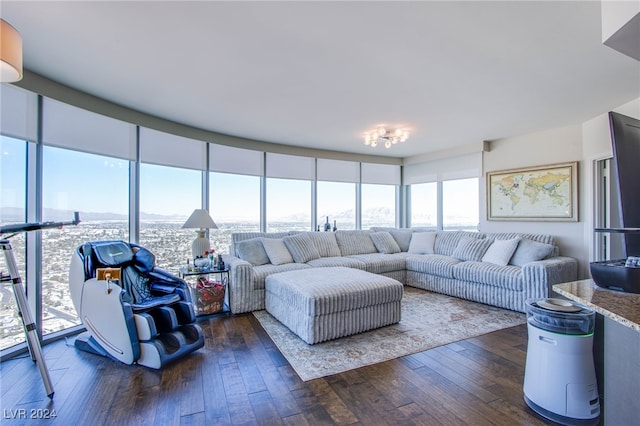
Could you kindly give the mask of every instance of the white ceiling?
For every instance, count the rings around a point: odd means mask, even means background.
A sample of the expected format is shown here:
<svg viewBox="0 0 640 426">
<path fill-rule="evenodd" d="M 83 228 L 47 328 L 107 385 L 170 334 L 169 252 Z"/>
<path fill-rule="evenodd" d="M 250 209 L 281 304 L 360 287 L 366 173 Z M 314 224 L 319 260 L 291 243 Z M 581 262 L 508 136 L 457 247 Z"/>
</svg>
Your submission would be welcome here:
<svg viewBox="0 0 640 426">
<path fill-rule="evenodd" d="M 119 104 L 157 116 L 215 132 L 276 143 L 366 154 L 408 157 L 546 129 L 580 123 L 640 96 L 640 63 L 601 44 L 599 1 L 541 2 L 453 2 L 234 2 L 200 1 L 107 2 L 1 1 L 1 16 L 22 33 L 25 68 L 56 81 Z M 389 150 L 363 146 L 361 134 L 379 124 L 411 128 L 410 140 Z"/>
</svg>

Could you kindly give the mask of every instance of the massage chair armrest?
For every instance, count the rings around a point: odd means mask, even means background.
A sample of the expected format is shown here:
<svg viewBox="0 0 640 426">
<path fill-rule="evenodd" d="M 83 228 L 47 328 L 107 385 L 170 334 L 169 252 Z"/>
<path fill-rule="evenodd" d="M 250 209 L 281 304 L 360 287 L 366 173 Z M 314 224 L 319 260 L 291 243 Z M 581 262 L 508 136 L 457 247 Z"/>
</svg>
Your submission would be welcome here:
<svg viewBox="0 0 640 426">
<path fill-rule="evenodd" d="M 154 297 L 143 302 L 130 305 L 134 313 L 149 311 L 153 309 L 158 307 L 165 306 L 178 302 L 182 300 L 180 295 L 176 293 L 177 294 L 169 294 L 162 296 Z"/>
<path fill-rule="evenodd" d="M 175 293 L 180 295 L 182 300 L 191 302 L 191 295 L 188 286 L 184 280 L 164 270 L 155 267 L 154 270 L 148 273 L 148 276 L 151 280 L 150 288 L 153 294 L 168 294 Z"/>
</svg>

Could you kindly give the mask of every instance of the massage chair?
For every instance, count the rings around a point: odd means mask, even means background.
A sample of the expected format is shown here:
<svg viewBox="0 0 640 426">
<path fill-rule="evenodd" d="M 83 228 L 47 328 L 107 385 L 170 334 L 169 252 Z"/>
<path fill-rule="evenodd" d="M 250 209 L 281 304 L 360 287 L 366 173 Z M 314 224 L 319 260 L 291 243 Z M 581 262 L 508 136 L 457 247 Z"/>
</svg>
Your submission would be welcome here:
<svg viewBox="0 0 640 426">
<path fill-rule="evenodd" d="M 204 346 L 203 330 L 195 323 L 195 314 L 189 289 L 184 280 L 155 267 L 155 256 L 148 250 L 138 245 L 121 241 L 97 241 L 83 244 L 76 248 L 71 260 L 69 281 L 71 297 L 75 308 L 87 331 L 77 337 L 75 345 L 78 349 L 113 358 L 126 364 L 139 364 L 150 368 L 157 369 Z"/>
</svg>

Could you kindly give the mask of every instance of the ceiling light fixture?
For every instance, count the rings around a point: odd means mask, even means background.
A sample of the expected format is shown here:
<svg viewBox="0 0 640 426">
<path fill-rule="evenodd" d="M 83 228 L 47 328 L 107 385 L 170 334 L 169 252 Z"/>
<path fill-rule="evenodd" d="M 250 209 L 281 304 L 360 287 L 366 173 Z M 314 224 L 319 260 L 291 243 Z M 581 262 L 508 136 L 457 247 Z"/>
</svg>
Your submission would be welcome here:
<svg viewBox="0 0 640 426">
<path fill-rule="evenodd" d="M 22 40 L 20 35 L 16 29 L 5 21 L 0 18 L 0 82 L 13 82 L 21 80 L 23 75 L 22 66 Z"/>
<path fill-rule="evenodd" d="M 388 130 L 383 126 L 381 126 L 376 129 L 365 134 L 365 139 L 364 144 L 375 148 L 379 144 L 384 145 L 386 149 L 399 142 L 403 142 L 407 140 L 409 136 L 408 130 L 400 129 Z"/>
</svg>

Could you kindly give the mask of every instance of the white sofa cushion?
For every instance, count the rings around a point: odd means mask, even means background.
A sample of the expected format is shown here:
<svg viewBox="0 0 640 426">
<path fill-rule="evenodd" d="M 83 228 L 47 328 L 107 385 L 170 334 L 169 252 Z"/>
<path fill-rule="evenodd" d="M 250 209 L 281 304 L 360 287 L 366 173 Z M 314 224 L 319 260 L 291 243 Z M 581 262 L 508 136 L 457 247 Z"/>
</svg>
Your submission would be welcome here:
<svg viewBox="0 0 640 426">
<path fill-rule="evenodd" d="M 408 271 L 413 271 L 446 278 L 453 278 L 453 268 L 462 261 L 448 256 L 432 254 L 434 255 L 411 255 L 406 258 L 406 266 Z"/>
<path fill-rule="evenodd" d="M 523 291 L 524 281 L 522 268 L 510 265 L 502 266 L 484 262 L 461 262 L 453 267 L 453 278 L 469 283 L 480 283 L 496 287 L 505 288 L 514 291 Z M 473 284 L 469 285 L 473 288 Z"/>
<path fill-rule="evenodd" d="M 480 239 L 469 237 L 464 237 L 459 241 L 458 245 L 452 255 L 455 258 L 464 261 L 481 261 L 484 255 L 493 242 L 492 240 Z"/>
<path fill-rule="evenodd" d="M 306 232 L 294 235 L 285 237 L 282 240 L 296 263 L 306 263 L 311 260 L 319 259 L 320 255 L 310 236 Z"/>
<path fill-rule="evenodd" d="M 538 242 L 548 244 L 555 245 L 555 237 L 550 235 L 544 234 L 517 233 L 513 232 L 503 232 L 501 233 L 487 233 L 485 238 L 499 239 L 503 240 L 510 239 L 518 237 L 522 239 L 527 239 Z"/>
<path fill-rule="evenodd" d="M 409 243 L 408 252 L 414 254 L 434 254 L 434 249 L 435 239 L 437 234 L 434 232 L 416 232 L 411 235 L 410 245 Z"/>
<path fill-rule="evenodd" d="M 477 232 L 461 231 L 438 231 L 437 234 L 434 246 L 434 253 L 448 256 L 452 256 L 462 238 L 467 237 L 478 239 L 483 239 L 484 235 Z"/>
<path fill-rule="evenodd" d="M 238 257 L 251 263 L 252 265 L 257 266 L 271 263 L 260 238 L 252 238 L 252 239 L 241 241 L 237 243 L 235 247 Z"/>
<path fill-rule="evenodd" d="M 336 239 L 342 256 L 346 256 L 371 253 L 377 253 L 377 250 L 370 236 L 371 232 L 367 231 L 356 230 L 342 231 L 339 230 L 335 232 Z"/>
<path fill-rule="evenodd" d="M 511 258 L 509 263 L 516 266 L 522 266 L 527 263 L 541 260 L 552 254 L 554 250 L 554 245 L 543 243 L 524 238 L 520 241 L 516 250 Z"/>
<path fill-rule="evenodd" d="M 404 252 L 408 252 L 410 244 L 414 231 L 410 229 L 393 229 L 389 231 L 390 233 L 396 241 L 400 248 Z"/>
<path fill-rule="evenodd" d="M 262 238 L 263 246 L 270 260 L 270 263 L 274 265 L 280 265 L 288 263 L 294 263 L 293 259 L 290 253 L 282 240 L 278 239 Z"/>
<path fill-rule="evenodd" d="M 237 246 L 238 243 L 249 239 L 260 238 L 275 238 L 279 239 L 292 234 L 288 231 L 284 232 L 274 232 L 270 233 L 258 232 L 240 232 L 231 234 L 231 250 L 230 252 L 234 254 L 234 256 L 238 257 Z"/>
<path fill-rule="evenodd" d="M 486 262 L 504 266 L 508 264 L 516 249 L 521 238 L 517 237 L 506 240 L 495 240 L 487 250 L 482 258 L 482 262 Z"/>
<path fill-rule="evenodd" d="M 343 257 L 339 256 L 337 257 L 325 257 L 309 261 L 307 264 L 313 267 L 348 267 L 363 270 L 365 270 L 366 266 L 365 263 L 357 259 L 350 257 Z M 320 270 L 319 273 L 323 273 Z"/>
<path fill-rule="evenodd" d="M 390 272 L 401 271 L 406 270 L 406 259 L 409 255 L 408 253 L 400 252 L 401 253 L 387 254 L 377 253 L 357 255 L 350 256 L 349 258 L 356 259 L 364 263 L 365 267 L 363 269 L 369 272 L 379 274 Z"/>
<path fill-rule="evenodd" d="M 294 270 L 307 269 L 312 267 L 306 264 L 294 263 L 286 263 L 288 264 L 277 265 L 269 264 L 257 266 L 253 268 L 252 287 L 253 290 L 263 290 L 265 287 L 265 279 L 270 275 L 282 272 Z"/>
<path fill-rule="evenodd" d="M 336 240 L 335 234 L 332 232 L 309 232 L 308 234 L 312 241 L 316 247 L 319 253 L 320 257 L 337 257 L 341 256 L 341 252 Z"/>
<path fill-rule="evenodd" d="M 384 231 L 378 232 L 371 233 L 371 238 L 378 252 L 384 254 L 390 254 L 399 253 L 401 250 L 399 246 L 393 237 L 389 232 Z"/>
</svg>

